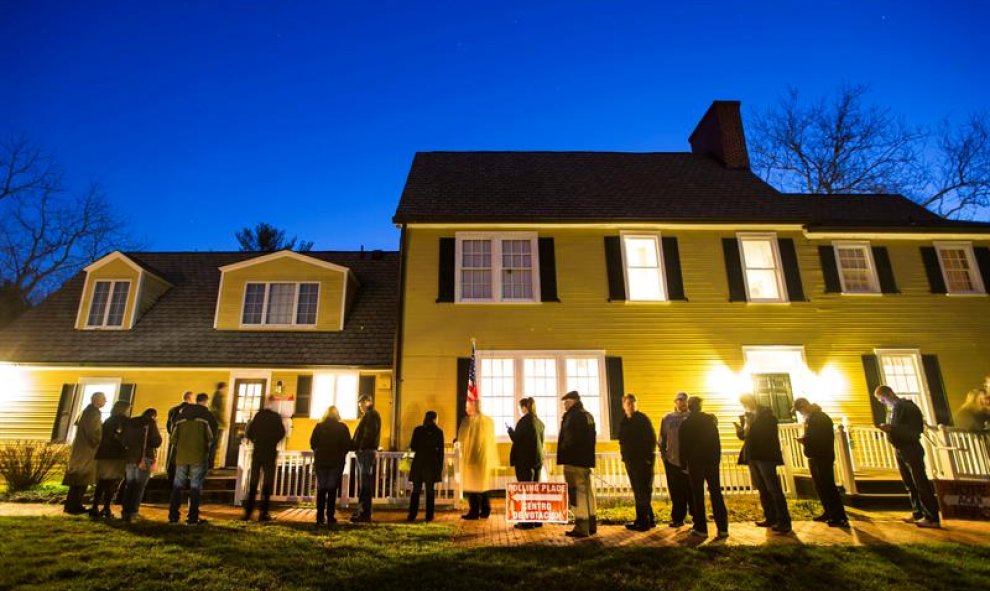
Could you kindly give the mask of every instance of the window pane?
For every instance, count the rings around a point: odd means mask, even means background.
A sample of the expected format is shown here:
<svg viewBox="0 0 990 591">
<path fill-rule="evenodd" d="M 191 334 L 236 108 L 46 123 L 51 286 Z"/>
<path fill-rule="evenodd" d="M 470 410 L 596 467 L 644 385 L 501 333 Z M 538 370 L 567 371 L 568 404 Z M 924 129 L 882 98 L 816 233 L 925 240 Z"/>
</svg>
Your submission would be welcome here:
<svg viewBox="0 0 990 591">
<path fill-rule="evenodd" d="M 506 424 L 514 425 L 515 421 L 514 359 L 480 359 L 479 395 L 483 412 L 494 420 L 496 436 L 501 437 L 507 437 Z"/>
<path fill-rule="evenodd" d="M 839 267 L 842 274 L 845 291 L 850 292 L 869 292 L 876 291 L 869 263 L 868 255 L 865 247 L 840 247 L 836 249 Z"/>
<path fill-rule="evenodd" d="M 757 270 L 747 269 L 747 281 L 749 289 L 749 295 L 750 299 L 779 299 L 780 297 L 777 280 L 777 274 L 775 270 Z"/>
<path fill-rule="evenodd" d="M 114 283 L 107 320 L 107 326 L 122 326 L 130 284 L 127 282 L 117 282 Z"/>
<path fill-rule="evenodd" d="M 95 283 L 93 297 L 87 321 L 87 326 L 102 326 L 110 292 L 111 282 L 103 281 Z"/>
<path fill-rule="evenodd" d="M 274 283 L 269 285 L 269 297 L 266 324 L 285 325 L 292 324 L 293 316 L 292 316 L 295 297 L 296 285 L 287 283 Z"/>
<path fill-rule="evenodd" d="M 536 414 L 545 423 L 545 437 L 556 437 L 559 429 L 559 399 L 557 373 L 557 360 L 552 358 L 544 359 L 523 359 L 523 397 L 533 397 Z"/>
<path fill-rule="evenodd" d="M 663 299 L 662 287 L 658 269 L 637 269 L 629 268 L 627 269 L 629 288 L 629 298 L 632 300 L 659 300 Z"/>
<path fill-rule="evenodd" d="M 491 270 L 462 270 L 462 284 L 461 297 L 467 299 L 491 299 L 492 295 L 491 274 Z"/>
<path fill-rule="evenodd" d="M 461 242 L 462 248 L 462 268 L 491 268 L 491 240 L 464 240 Z"/>
<path fill-rule="evenodd" d="M 566 376 L 566 387 L 568 391 L 574 390 L 578 391 L 585 409 L 592 414 L 596 422 L 596 429 L 600 432 L 602 428 L 601 393 L 599 370 L 599 363 L 597 358 L 569 358 L 565 360 Z"/>
<path fill-rule="evenodd" d="M 312 325 L 316 323 L 316 319 L 318 302 L 318 295 L 319 285 L 315 283 L 308 283 L 299 285 L 298 308 L 297 306 L 296 324 L 305 325 Z"/>
<path fill-rule="evenodd" d="M 947 287 L 950 292 L 969 292 L 976 291 L 976 286 L 971 274 L 972 272 L 966 250 L 964 249 L 950 249 L 940 248 L 939 253 L 943 268 L 945 272 Z"/>
<path fill-rule="evenodd" d="M 655 301 L 664 299 L 660 274 L 661 270 L 659 262 L 657 237 L 646 237 L 624 236 L 626 275 L 629 288 L 629 300 L 638 300 Z"/>
<path fill-rule="evenodd" d="M 337 375 L 336 398 L 335 403 L 343 420 L 353 420 L 358 418 L 359 375 L 355 373 L 347 373 Z"/>
<path fill-rule="evenodd" d="M 502 269 L 501 273 L 502 285 L 502 299 L 524 299 L 531 300 L 533 296 L 532 283 L 533 279 L 532 268 L 532 245 L 530 240 L 505 240 L 501 241 L 502 249 Z"/>
<path fill-rule="evenodd" d="M 741 241 L 745 263 L 747 269 L 774 269 L 776 266 L 772 244 L 769 239 L 745 239 Z"/>
<path fill-rule="evenodd" d="M 250 283 L 246 287 L 242 321 L 243 324 L 261 324 L 262 320 L 264 297 L 266 284 Z"/>
<path fill-rule="evenodd" d="M 655 238 L 641 237 L 624 237 L 625 245 L 625 251 L 627 266 L 632 267 L 639 267 L 658 268 L 658 264 L 657 247 Z"/>
</svg>

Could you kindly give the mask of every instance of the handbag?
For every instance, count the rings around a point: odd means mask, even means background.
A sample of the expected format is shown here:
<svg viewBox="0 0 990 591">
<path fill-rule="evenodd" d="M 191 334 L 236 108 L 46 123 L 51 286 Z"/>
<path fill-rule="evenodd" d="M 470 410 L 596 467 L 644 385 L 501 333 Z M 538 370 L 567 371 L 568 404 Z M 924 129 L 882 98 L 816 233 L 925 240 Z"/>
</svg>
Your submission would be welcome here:
<svg viewBox="0 0 990 591">
<path fill-rule="evenodd" d="M 399 472 L 405 474 L 409 474 L 411 470 L 412 464 L 412 458 L 406 455 L 399 460 L 398 467 Z"/>
</svg>

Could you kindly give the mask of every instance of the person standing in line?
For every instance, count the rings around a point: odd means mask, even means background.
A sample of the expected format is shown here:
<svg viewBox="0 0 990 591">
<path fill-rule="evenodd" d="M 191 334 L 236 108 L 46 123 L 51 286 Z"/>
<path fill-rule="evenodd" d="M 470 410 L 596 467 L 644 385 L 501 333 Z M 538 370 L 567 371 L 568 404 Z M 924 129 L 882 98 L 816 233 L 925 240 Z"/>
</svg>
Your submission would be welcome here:
<svg viewBox="0 0 990 591">
<path fill-rule="evenodd" d="M 314 453 L 314 468 L 317 480 L 316 523 L 318 527 L 325 524 L 333 525 L 337 523 L 335 515 L 337 498 L 341 485 L 347 455 L 351 448 L 351 436 L 348 426 L 340 420 L 339 412 L 336 406 L 330 406 L 311 434 L 310 445 Z"/>
<path fill-rule="evenodd" d="M 437 413 L 431 410 L 426 412 L 422 425 L 416 427 L 413 432 L 410 448 L 414 454 L 409 476 L 413 486 L 407 518 L 408 522 L 414 522 L 418 513 L 420 494 L 421 489 L 425 486 L 426 491 L 425 512 L 425 521 L 430 522 L 434 520 L 435 498 L 435 483 L 441 480 L 445 455 L 444 448 L 444 432 L 436 425 Z"/>
<path fill-rule="evenodd" d="M 565 409 L 562 419 L 557 450 L 557 463 L 562 466 L 569 493 L 569 500 L 574 512 L 575 520 L 575 527 L 564 534 L 569 537 L 586 538 L 597 533 L 596 512 L 596 504 L 592 479 L 592 471 L 595 465 L 595 448 L 597 434 L 594 417 L 584 408 L 577 391 L 570 391 L 562 397 Z"/>
<path fill-rule="evenodd" d="M 699 397 L 690 397 L 687 402 L 689 416 L 681 423 L 679 432 L 680 458 L 686 467 L 690 484 L 693 523 L 691 534 L 706 538 L 708 534 L 704 495 L 706 483 L 708 488 L 718 538 L 728 537 L 728 514 L 721 488 L 719 468 L 721 460 L 721 448 L 716 416 L 702 411 L 703 399 Z"/>
<path fill-rule="evenodd" d="M 465 403 L 466 414 L 459 427 L 457 439 L 461 444 L 462 468 L 462 488 L 469 500 L 469 511 L 460 518 L 468 520 L 487 519 L 491 512 L 489 492 L 494 486 L 494 475 L 498 465 L 498 458 L 495 438 L 494 421 L 480 411 L 480 401 L 470 398 Z"/>
<path fill-rule="evenodd" d="M 660 441 L 659 445 L 671 501 L 671 519 L 669 526 L 673 528 L 682 527 L 689 509 L 692 496 L 689 486 L 689 480 L 680 456 L 679 433 L 680 426 L 689 414 L 687 405 L 688 394 L 684 392 L 678 392 L 674 399 L 674 410 L 663 417 L 660 428 Z"/>
<path fill-rule="evenodd" d="M 103 424 L 100 444 L 95 455 L 97 467 L 97 483 L 89 516 L 95 518 L 102 517 L 113 518 L 110 508 L 114 495 L 125 475 L 125 459 L 126 449 L 123 444 L 123 437 L 126 426 L 129 420 L 130 403 L 122 400 L 116 402 L 112 408 L 111 415 Z M 103 508 L 99 509 L 102 502 Z"/>
<path fill-rule="evenodd" d="M 529 397 L 520 399 L 519 404 L 521 416 L 514 429 L 507 424 L 507 432 L 512 442 L 509 457 L 510 466 L 514 467 L 517 482 L 539 482 L 544 462 L 544 440 L 545 426 L 536 413 L 534 398 Z M 529 529 L 543 526 L 540 522 L 516 523 L 514 528 L 521 529 Z"/>
<path fill-rule="evenodd" d="M 784 534 L 792 532 L 791 519 L 787 503 L 777 471 L 777 466 L 784 465 L 778 430 L 778 421 L 771 409 L 759 404 L 753 395 L 745 394 L 739 399 L 746 412 L 740 418 L 741 422 L 735 424 L 737 435 L 744 442 L 739 458 L 739 464 L 748 466 L 752 482 L 758 491 L 764 515 L 764 520 L 755 524 L 759 527 L 771 528 L 774 532 Z"/>
<path fill-rule="evenodd" d="M 125 456 L 125 479 L 122 518 L 126 523 L 137 518 L 146 486 L 154 467 L 158 449 L 163 442 L 156 423 L 157 411 L 153 408 L 148 408 L 140 416 L 129 419 L 124 431 L 123 442 L 126 449 Z"/>
<path fill-rule="evenodd" d="M 180 507 L 183 489 L 188 485 L 190 489 L 187 524 L 192 525 L 203 524 L 207 521 L 199 518 L 199 510 L 201 493 L 207 469 L 209 451 L 214 437 L 209 412 L 205 405 L 209 395 L 202 393 L 197 396 L 197 404 L 186 408 L 180 415 L 174 426 L 170 445 L 174 447 L 176 470 L 171 493 L 168 519 L 171 524 L 178 523 L 180 516 Z"/>
<path fill-rule="evenodd" d="M 922 412 L 915 403 L 907 399 L 898 397 L 890 386 L 882 385 L 875 388 L 874 397 L 890 409 L 889 421 L 878 427 L 886 433 L 891 445 L 895 448 L 896 458 L 901 477 L 909 493 L 913 511 L 912 517 L 904 521 L 926 528 L 940 528 L 940 513 L 933 487 L 927 476 L 924 458 L 925 451 L 919 440 L 925 427 Z"/>
<path fill-rule="evenodd" d="M 959 429 L 975 432 L 985 431 L 987 428 L 987 423 L 990 418 L 987 414 L 984 404 L 984 400 L 988 393 L 982 389 L 973 389 L 968 392 L 964 403 L 955 414 L 953 418 L 954 426 Z"/>
<path fill-rule="evenodd" d="M 100 410 L 106 403 L 106 395 L 102 392 L 96 392 L 91 397 L 91 402 L 81 413 L 75 424 L 76 429 L 66 470 L 62 483 L 69 487 L 63 511 L 70 514 L 80 514 L 88 512 L 82 503 L 87 488 L 96 481 L 97 471 L 95 456 L 100 444 L 102 436 L 101 414 Z"/>
<path fill-rule="evenodd" d="M 210 452 L 209 468 L 212 470 L 216 465 L 216 459 L 217 449 L 221 441 L 223 431 L 227 429 L 226 398 L 227 383 L 221 381 L 217 383 L 215 390 L 210 400 L 210 411 L 214 418 L 214 442 Z"/>
<path fill-rule="evenodd" d="M 359 403 L 361 418 L 354 434 L 352 447 L 356 450 L 359 485 L 359 509 L 351 517 L 351 522 L 370 522 L 372 518 L 372 499 L 373 495 L 375 467 L 378 449 L 380 445 L 381 423 L 380 415 L 374 408 L 374 402 L 372 397 L 366 394 L 360 398 Z"/>
<path fill-rule="evenodd" d="M 194 404 L 194 393 L 191 391 L 184 392 L 182 402 L 168 411 L 166 421 L 166 433 L 171 437 L 175 424 L 184 410 Z M 166 466 L 166 470 L 169 483 L 174 482 L 175 470 L 175 465 L 173 452 L 173 448 L 170 444 L 167 449 Z"/>
<path fill-rule="evenodd" d="M 804 453 L 808 460 L 809 470 L 823 509 L 823 514 L 814 518 L 814 521 L 827 523 L 831 527 L 847 528 L 849 524 L 834 477 L 835 452 L 834 447 L 834 422 L 817 404 L 811 404 L 806 398 L 799 398 L 794 401 L 792 412 L 798 413 L 804 418 L 805 424 L 804 435 L 797 440 L 804 446 Z"/>
<path fill-rule="evenodd" d="M 655 516 L 652 505 L 652 494 L 657 440 L 656 433 L 649 418 L 637 409 L 637 400 L 635 394 L 627 393 L 621 398 L 624 415 L 620 424 L 619 439 L 621 454 L 635 499 L 636 517 L 634 521 L 625 525 L 628 530 L 643 532 L 653 528 L 656 524 Z"/>
<path fill-rule="evenodd" d="M 253 445 L 248 494 L 242 521 L 249 521 L 253 512 L 260 475 L 265 474 L 261 491 L 261 499 L 259 521 L 263 522 L 272 520 L 269 512 L 271 496 L 273 492 L 279 443 L 285 438 L 286 432 L 281 416 L 271 408 L 277 403 L 273 396 L 268 396 L 266 406 L 257 412 L 246 427 L 245 436 Z"/>
</svg>

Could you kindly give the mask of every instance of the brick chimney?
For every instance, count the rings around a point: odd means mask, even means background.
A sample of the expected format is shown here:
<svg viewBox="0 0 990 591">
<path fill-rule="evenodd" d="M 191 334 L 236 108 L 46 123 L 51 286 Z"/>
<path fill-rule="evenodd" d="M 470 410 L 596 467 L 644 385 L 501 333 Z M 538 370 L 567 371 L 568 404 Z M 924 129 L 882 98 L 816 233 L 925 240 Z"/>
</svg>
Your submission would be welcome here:
<svg viewBox="0 0 990 591">
<path fill-rule="evenodd" d="M 715 100 L 711 105 L 694 130 L 689 138 L 692 153 L 712 156 L 721 162 L 726 168 L 748 170 L 750 166 L 740 111 L 740 101 L 723 101 Z"/>
</svg>

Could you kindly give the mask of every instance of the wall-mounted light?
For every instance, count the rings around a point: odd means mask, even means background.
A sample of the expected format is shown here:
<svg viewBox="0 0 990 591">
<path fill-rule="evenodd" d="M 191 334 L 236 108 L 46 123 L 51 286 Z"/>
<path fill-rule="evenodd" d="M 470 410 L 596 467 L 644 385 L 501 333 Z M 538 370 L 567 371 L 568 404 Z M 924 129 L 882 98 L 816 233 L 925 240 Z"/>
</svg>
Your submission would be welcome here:
<svg viewBox="0 0 990 591">
<path fill-rule="evenodd" d="M 275 394 L 280 396 L 283 392 L 283 382 L 280 380 L 278 380 L 275 385 Z"/>
</svg>

